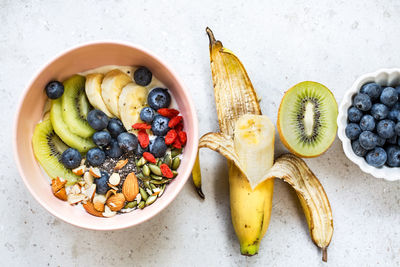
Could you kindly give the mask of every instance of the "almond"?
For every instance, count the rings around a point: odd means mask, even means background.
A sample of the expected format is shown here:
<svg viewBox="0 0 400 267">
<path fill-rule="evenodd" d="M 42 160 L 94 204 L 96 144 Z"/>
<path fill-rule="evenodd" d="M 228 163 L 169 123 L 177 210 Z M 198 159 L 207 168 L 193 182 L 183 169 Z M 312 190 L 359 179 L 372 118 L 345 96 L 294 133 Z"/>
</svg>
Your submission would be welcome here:
<svg viewBox="0 0 400 267">
<path fill-rule="evenodd" d="M 60 190 L 54 193 L 55 196 L 60 199 L 60 200 L 67 201 L 68 198 L 66 192 L 65 188 L 61 188 Z"/>
<path fill-rule="evenodd" d="M 52 190 L 54 194 L 58 192 L 60 189 L 64 188 L 65 185 L 67 181 L 59 177 L 54 178 L 56 179 L 52 179 L 51 184 Z"/>
<path fill-rule="evenodd" d="M 102 212 L 96 210 L 93 203 L 89 202 L 85 203 L 87 204 L 82 204 L 85 210 L 90 214 L 94 216 L 100 217 L 104 217 L 102 213 Z"/>
<path fill-rule="evenodd" d="M 115 171 L 117 171 L 121 169 L 128 163 L 128 159 L 124 159 L 126 160 L 119 160 L 114 168 Z"/>
<path fill-rule="evenodd" d="M 122 192 L 125 197 L 127 201 L 133 201 L 139 192 L 139 188 L 138 181 L 136 176 L 133 172 L 129 174 L 128 174 L 123 184 L 122 191 Z"/>
<path fill-rule="evenodd" d="M 86 186 L 91 186 L 93 183 L 94 178 L 90 172 L 85 172 L 83 176 L 83 178 L 85 182 Z"/>
<path fill-rule="evenodd" d="M 95 167 L 91 167 L 89 168 L 89 172 L 93 177 L 97 178 L 101 177 L 101 173 L 99 168 Z"/>
<path fill-rule="evenodd" d="M 107 192 L 105 196 L 106 199 L 108 199 L 111 195 L 115 195 L 116 194 L 116 190 L 115 189 L 111 189 L 108 191 Z"/>
<path fill-rule="evenodd" d="M 72 170 L 73 173 L 79 176 L 81 176 L 85 173 L 86 167 L 85 165 L 82 165 Z"/>
<path fill-rule="evenodd" d="M 94 202 L 93 205 L 95 210 L 101 212 L 105 211 L 104 210 L 104 206 L 105 207 L 104 203 L 98 202 Z"/>
<path fill-rule="evenodd" d="M 109 207 L 111 211 L 117 211 L 121 210 L 124 206 L 125 202 L 125 198 L 123 194 L 122 193 L 118 193 L 108 198 L 106 204 Z"/>
<path fill-rule="evenodd" d="M 112 173 L 111 176 L 110 176 L 108 181 L 109 183 L 110 184 L 114 186 L 115 186 L 119 185 L 121 178 L 120 180 L 120 175 L 117 173 Z"/>
<path fill-rule="evenodd" d="M 90 202 L 94 198 L 96 190 L 96 184 L 92 184 L 91 186 L 86 189 L 82 189 L 82 193 L 86 195 Z"/>
</svg>

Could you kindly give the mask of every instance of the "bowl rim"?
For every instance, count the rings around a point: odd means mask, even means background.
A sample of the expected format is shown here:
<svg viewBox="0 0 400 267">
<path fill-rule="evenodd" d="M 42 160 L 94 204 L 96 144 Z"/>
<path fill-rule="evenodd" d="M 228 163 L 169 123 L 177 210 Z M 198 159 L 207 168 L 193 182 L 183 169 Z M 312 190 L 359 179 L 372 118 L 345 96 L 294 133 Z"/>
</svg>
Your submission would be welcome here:
<svg viewBox="0 0 400 267">
<path fill-rule="evenodd" d="M 358 93 L 361 88 L 365 83 L 372 82 L 376 82 L 377 77 L 381 75 L 388 75 L 388 76 L 397 74 L 400 79 L 400 68 L 383 68 L 376 71 L 364 74 L 358 77 L 353 84 L 345 93 L 339 107 L 339 112 L 337 120 L 338 128 L 338 138 L 342 141 L 342 145 L 345 155 L 354 163 L 364 172 L 371 175 L 376 178 L 380 179 L 384 179 L 388 181 L 393 181 L 400 180 L 399 170 L 400 168 L 395 168 L 384 166 L 380 168 L 377 168 L 367 164 L 364 158 L 358 156 L 353 152 L 350 139 L 345 135 L 345 130 L 347 123 L 347 109 L 351 106 L 352 102 L 352 98 L 354 94 Z"/>
<path fill-rule="evenodd" d="M 173 68 L 156 54 L 140 45 L 133 44 L 127 41 L 112 39 L 107 39 L 103 40 L 96 40 L 78 44 L 65 49 L 53 56 L 38 68 L 24 88 L 18 100 L 16 111 L 14 115 L 12 143 L 13 149 L 13 155 L 19 174 L 23 181 L 25 186 L 36 201 L 47 211 L 54 216 L 65 222 L 81 228 L 91 230 L 106 231 L 121 230 L 138 225 L 152 218 L 163 210 L 174 201 L 177 196 L 182 190 L 190 176 L 190 173 L 196 158 L 198 147 L 199 134 L 197 114 L 194 103 L 184 82 Z M 42 200 L 28 184 L 28 179 L 25 174 L 17 152 L 18 142 L 17 138 L 18 124 L 18 119 L 20 116 L 22 105 L 30 89 L 38 76 L 50 65 L 63 56 L 75 50 L 94 45 L 120 45 L 129 47 L 140 51 L 153 59 L 165 67 L 172 75 L 177 82 L 184 90 L 182 90 L 190 111 L 193 115 L 193 149 L 192 153 L 188 155 L 189 159 L 187 165 L 191 168 L 188 168 L 186 173 L 182 173 L 185 177 L 173 192 L 169 201 L 161 201 L 156 210 L 151 214 L 143 219 L 139 219 L 133 223 L 127 223 L 109 226 L 97 227 L 96 224 L 90 226 L 73 220 L 69 220 L 66 216 L 62 216 L 58 211 L 49 207 L 46 202 Z"/>
</svg>

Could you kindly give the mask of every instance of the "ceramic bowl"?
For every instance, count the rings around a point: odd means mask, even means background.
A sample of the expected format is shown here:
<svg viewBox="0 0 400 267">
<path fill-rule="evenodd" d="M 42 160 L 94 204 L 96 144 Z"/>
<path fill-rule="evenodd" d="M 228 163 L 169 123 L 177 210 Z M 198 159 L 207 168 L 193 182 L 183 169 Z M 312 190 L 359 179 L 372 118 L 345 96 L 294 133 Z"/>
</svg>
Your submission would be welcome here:
<svg viewBox="0 0 400 267">
<path fill-rule="evenodd" d="M 353 96 L 358 93 L 363 84 L 371 82 L 375 82 L 383 86 L 395 86 L 400 84 L 400 69 L 381 69 L 375 72 L 363 75 L 357 79 L 349 90 L 347 90 L 339 107 L 339 112 L 337 121 L 338 125 L 338 136 L 342 142 L 344 151 L 347 157 L 353 162 L 358 165 L 363 172 L 370 174 L 377 178 L 382 178 L 391 181 L 400 180 L 400 168 L 393 168 L 385 166 L 378 168 L 368 165 L 364 158 L 356 155 L 353 151 L 351 146 L 351 142 L 345 133 L 345 129 L 348 123 L 347 120 L 347 110 L 351 107 Z"/>
<path fill-rule="evenodd" d="M 198 123 L 194 105 L 187 89 L 177 74 L 162 60 L 151 52 L 137 46 L 121 42 L 106 41 L 104 42 L 96 42 L 80 45 L 64 52 L 57 56 L 38 71 L 26 88 L 18 105 L 15 121 L 13 140 L 13 145 L 15 160 L 20 174 L 26 186 L 35 199 L 47 210 L 55 216 L 69 223 L 86 229 L 103 230 L 113 230 L 127 228 L 141 223 L 154 216 L 170 204 L 181 190 L 189 177 L 196 157 L 198 145 Z M 31 141 L 34 127 L 41 119 L 42 113 L 46 98 L 44 87 L 51 80 L 63 80 L 76 73 L 95 68 L 104 65 L 142 65 L 148 67 L 158 79 L 164 83 L 175 99 L 179 109 L 185 120 L 185 131 L 187 132 L 188 140 L 184 150 L 182 162 L 179 170 L 179 174 L 167 188 L 164 194 L 158 201 L 142 210 L 137 210 L 133 212 L 108 218 L 99 218 L 88 214 L 83 208 L 71 206 L 66 202 L 61 201 L 54 197 L 51 190 L 49 177 L 44 174 L 34 156 Z"/>
</svg>

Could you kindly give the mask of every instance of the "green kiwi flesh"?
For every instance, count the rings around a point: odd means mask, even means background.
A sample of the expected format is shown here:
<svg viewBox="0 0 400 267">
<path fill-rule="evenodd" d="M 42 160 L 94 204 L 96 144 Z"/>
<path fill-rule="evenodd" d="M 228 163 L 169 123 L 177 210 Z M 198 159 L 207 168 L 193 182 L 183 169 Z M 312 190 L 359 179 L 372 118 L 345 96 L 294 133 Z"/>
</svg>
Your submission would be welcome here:
<svg viewBox="0 0 400 267">
<path fill-rule="evenodd" d="M 94 134 L 95 130 L 88 124 L 85 114 L 87 115 L 89 107 L 90 107 L 85 95 L 85 77 L 78 75 L 74 75 L 68 79 L 63 82 L 64 88 L 64 92 L 61 98 L 62 106 L 62 115 L 64 120 L 71 132 L 84 138 L 90 137 Z"/>
<path fill-rule="evenodd" d="M 320 155 L 326 151 L 331 145 L 336 137 L 337 125 L 336 121 L 338 113 L 337 103 L 333 95 L 329 89 L 323 85 L 315 82 L 308 81 L 297 84 L 286 92 L 281 102 L 279 109 L 277 126 L 280 137 L 285 146 L 293 153 L 302 157 L 315 157 Z"/>
<path fill-rule="evenodd" d="M 52 104 L 50 112 L 50 119 L 53 126 L 55 132 L 61 139 L 65 143 L 69 146 L 76 149 L 81 153 L 85 153 L 91 148 L 95 147 L 95 145 L 90 137 L 84 138 L 72 132 L 69 127 L 64 120 L 62 114 L 63 113 L 61 99 L 51 100 Z"/>
<path fill-rule="evenodd" d="M 56 134 L 53 129 L 50 119 L 47 119 L 42 122 L 38 123 L 35 128 L 32 139 L 33 150 L 36 158 L 47 174 L 53 179 L 57 177 L 63 178 L 67 180 L 67 184 L 70 185 L 74 184 L 78 179 L 79 177 L 70 170 L 64 167 L 60 160 L 62 154 L 68 147 Z"/>
</svg>

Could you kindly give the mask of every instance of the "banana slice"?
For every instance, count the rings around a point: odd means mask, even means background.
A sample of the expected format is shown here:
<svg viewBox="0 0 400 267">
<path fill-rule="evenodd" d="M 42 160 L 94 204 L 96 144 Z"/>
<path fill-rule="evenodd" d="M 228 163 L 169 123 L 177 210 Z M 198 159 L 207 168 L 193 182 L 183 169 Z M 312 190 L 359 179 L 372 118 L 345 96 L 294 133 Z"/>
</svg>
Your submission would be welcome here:
<svg viewBox="0 0 400 267">
<path fill-rule="evenodd" d="M 120 95 L 118 104 L 119 108 L 119 112 L 121 120 L 127 130 L 131 129 L 131 128 L 134 123 L 141 122 L 140 117 L 140 112 L 142 108 L 146 106 L 147 100 L 148 89 L 144 87 L 138 85 L 134 83 L 128 83 L 122 90 Z"/>
<path fill-rule="evenodd" d="M 100 73 L 94 73 L 86 76 L 85 90 L 89 101 L 93 107 L 102 111 L 108 116 L 110 117 L 114 117 L 114 115 L 109 111 L 104 102 L 101 93 L 101 86 L 103 79 L 104 75 Z"/>
<path fill-rule="evenodd" d="M 123 87 L 129 83 L 132 82 L 132 78 L 127 74 L 118 69 L 114 69 L 106 74 L 101 85 L 101 94 L 105 104 L 109 111 L 116 117 L 120 117 L 118 105 L 118 101 Z"/>
</svg>

